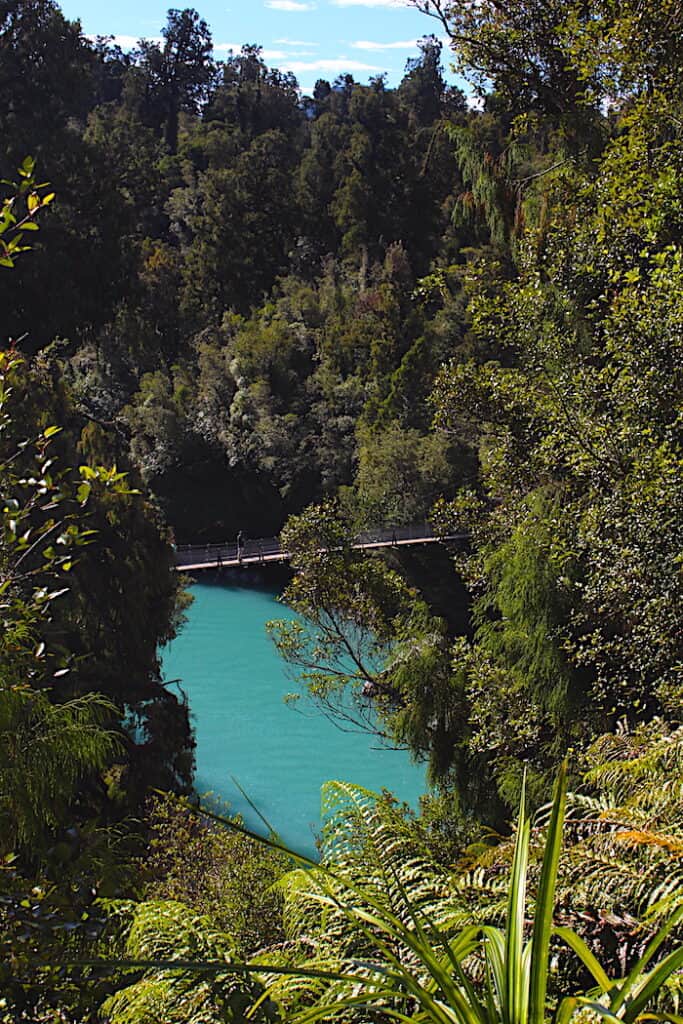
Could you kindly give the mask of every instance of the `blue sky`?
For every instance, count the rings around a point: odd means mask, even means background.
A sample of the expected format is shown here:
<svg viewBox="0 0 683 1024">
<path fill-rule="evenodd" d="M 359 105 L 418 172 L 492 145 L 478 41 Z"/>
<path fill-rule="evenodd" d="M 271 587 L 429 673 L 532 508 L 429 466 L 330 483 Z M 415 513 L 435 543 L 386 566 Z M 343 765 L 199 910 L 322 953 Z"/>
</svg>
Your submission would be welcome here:
<svg viewBox="0 0 683 1024">
<path fill-rule="evenodd" d="M 62 0 L 60 5 L 67 18 L 80 19 L 85 33 L 117 36 L 122 46 L 130 46 L 141 36 L 152 39 L 158 37 L 169 7 L 195 6 L 211 28 L 217 56 L 223 55 L 231 48 L 238 50 L 245 43 L 256 43 L 264 47 L 264 58 L 270 66 L 293 71 L 304 91 L 309 93 L 318 78 L 334 79 L 340 73 L 349 72 L 362 83 L 378 73 L 387 72 L 390 86 L 399 83 L 407 58 L 417 56 L 416 40 L 426 34 L 437 33 L 440 27 L 436 21 L 407 6 L 405 0 L 185 0 L 119 0 L 111 4 L 98 0 Z M 448 53 L 445 49 L 444 64 L 448 68 Z"/>
</svg>

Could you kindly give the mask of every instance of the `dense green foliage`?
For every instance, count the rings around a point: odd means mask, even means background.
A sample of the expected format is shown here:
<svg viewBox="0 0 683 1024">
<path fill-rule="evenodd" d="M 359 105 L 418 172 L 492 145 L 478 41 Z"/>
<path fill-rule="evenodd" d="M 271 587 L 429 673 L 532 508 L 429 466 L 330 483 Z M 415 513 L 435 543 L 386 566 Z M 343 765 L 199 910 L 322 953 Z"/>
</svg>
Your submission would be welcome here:
<svg viewBox="0 0 683 1024">
<path fill-rule="evenodd" d="M 634 947 L 611 923 L 618 950 L 605 949 L 587 927 L 591 917 L 583 910 L 554 926 L 554 901 L 568 881 L 561 849 L 565 800 L 563 769 L 546 829 L 532 828 L 523 800 L 515 837 L 490 856 L 475 855 L 454 869 L 435 861 L 424 833 L 387 799 L 344 783 L 329 783 L 324 790 L 327 819 L 321 866 L 307 860 L 283 877 L 284 919 L 291 942 L 264 949 L 248 965 L 236 958 L 229 939 L 176 903 L 148 903 L 138 906 L 126 946 L 129 959 L 144 972 L 106 1005 L 115 1023 L 136 1020 L 152 1005 L 169 1020 L 219 1021 L 227 1005 L 239 1017 L 241 1000 L 253 1003 L 248 1018 L 270 1019 L 275 1001 L 285 1019 L 303 1022 L 334 1018 L 362 1020 L 370 1007 L 377 1020 L 420 1020 L 462 1024 L 568 1020 L 584 1006 L 606 1019 L 679 1021 L 670 1011 L 671 994 L 679 989 L 683 950 L 679 944 L 682 908 L 640 937 Z M 627 843 L 633 838 L 627 826 L 617 825 L 613 834 Z M 603 765 L 604 776 L 619 771 L 619 761 Z M 664 1004 L 662 1016 L 649 1017 L 658 999 Z M 581 854 L 581 842 L 569 847 L 568 856 Z M 256 979 L 265 987 L 267 999 L 253 986 Z M 588 986 L 577 989 L 583 968 Z M 533 925 L 527 925 L 533 893 Z"/>
<path fill-rule="evenodd" d="M 0 1020 L 220 1021 L 248 1018 L 537 1022 L 589 1012 L 635 1021 L 652 998 L 672 1022 L 680 988 L 682 615 L 681 395 L 683 391 L 683 16 L 679 1 L 411 0 L 443 30 L 478 103 L 444 82 L 438 38 L 426 36 L 397 89 L 345 75 L 303 97 L 293 76 L 265 66 L 258 45 L 215 61 L 209 28 L 195 10 L 171 10 L 160 38 L 125 53 L 105 38 L 91 43 L 51 0 L 0 1 L 1 170 L 0 301 L 4 313 L 0 364 Z M 193 739 L 183 695 L 161 681 L 158 648 L 176 633 L 185 600 L 169 540 L 224 540 L 246 527 L 258 537 L 282 530 L 294 573 L 284 596 L 301 621 L 272 624 L 273 637 L 309 700 L 345 726 L 366 728 L 426 761 L 435 787 L 419 819 L 346 783 L 329 784 L 321 867 L 295 871 L 277 844 L 255 845 L 234 820 L 230 832 L 175 798 L 192 792 Z M 443 545 L 365 555 L 352 546 L 359 531 L 429 520 L 442 532 Z M 570 781 L 562 856 L 563 783 L 548 826 L 529 824 L 568 753 Z M 562 998 L 591 987 L 583 968 L 549 936 L 553 921 L 603 993 L 590 1011 Z M 654 955 L 665 966 L 637 996 Z M 532 935 L 525 913 L 526 882 L 536 917 Z M 507 824 L 525 794 L 515 835 Z"/>
<path fill-rule="evenodd" d="M 161 45 L 145 42 L 128 55 L 103 40 L 92 46 L 50 0 L 33 0 L 7 7 L 0 20 L 0 55 L 7 103 L 0 124 L 10 144 L 0 170 L 7 178 L 28 151 L 47 169 L 60 202 L 44 221 L 39 246 L 0 287 L 8 335 L 25 335 L 29 350 L 44 349 L 56 336 L 68 339 L 54 354 L 83 413 L 115 431 L 169 516 L 180 539 L 235 534 L 246 518 L 264 535 L 281 527 L 286 515 L 354 480 L 358 429 L 365 426 L 362 444 L 369 502 L 386 504 L 376 478 L 403 437 L 413 446 L 417 465 L 405 472 L 426 477 L 413 498 L 419 514 L 460 476 L 457 452 L 428 444 L 429 417 L 422 403 L 449 348 L 449 325 L 432 326 L 432 309 L 416 307 L 411 294 L 436 257 L 449 261 L 464 239 L 449 221 L 459 186 L 458 168 L 443 126 L 466 118 L 463 94 L 445 84 L 439 64 L 440 44 L 427 37 L 398 90 L 389 90 L 381 77 L 363 87 L 347 76 L 332 84 L 319 82 L 313 97 L 300 100 L 293 77 L 268 68 L 254 45 L 218 64 L 211 58 L 209 29 L 193 11 L 171 11 Z M 40 65 L 46 81 L 25 83 L 9 69 L 33 62 L 44 48 L 50 57 Z M 31 107 L 34 88 L 49 93 L 51 106 L 18 122 L 20 111 Z"/>
</svg>

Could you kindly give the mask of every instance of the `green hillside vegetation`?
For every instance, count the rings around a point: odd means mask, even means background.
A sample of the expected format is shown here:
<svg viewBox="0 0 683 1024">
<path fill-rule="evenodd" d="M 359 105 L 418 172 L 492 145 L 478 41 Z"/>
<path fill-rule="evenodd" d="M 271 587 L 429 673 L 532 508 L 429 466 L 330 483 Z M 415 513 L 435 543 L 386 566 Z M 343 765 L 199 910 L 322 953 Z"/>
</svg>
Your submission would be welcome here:
<svg viewBox="0 0 683 1024">
<path fill-rule="evenodd" d="M 683 972 L 683 685 L 681 409 L 683 381 L 683 13 L 678 0 L 412 2 L 425 16 L 425 37 L 396 89 L 379 76 L 363 86 L 346 74 L 302 97 L 294 77 L 267 66 L 257 45 L 215 61 L 209 28 L 195 10 L 170 10 L 161 43 L 142 41 L 127 54 L 104 38 L 94 43 L 49 0 L 0 3 L 1 134 L 0 297 L 4 316 L 0 355 L 0 1022 L 149 1024 L 252 1020 L 535 1024 L 604 1019 L 678 1021 Z M 232 537 L 248 522 L 254 537 L 282 532 L 294 571 L 284 596 L 301 621 L 270 624 L 272 635 L 307 701 L 425 760 L 433 788 L 419 815 L 343 781 L 329 782 L 319 865 L 194 806 L 194 738 L 183 690 L 163 683 L 157 650 L 178 631 L 188 600 L 170 541 L 206 543 Z M 426 521 L 467 541 L 369 556 L 352 548 L 357 531 Z M 441 62 L 451 60 L 470 82 L 470 95 L 446 83 Z"/>
</svg>

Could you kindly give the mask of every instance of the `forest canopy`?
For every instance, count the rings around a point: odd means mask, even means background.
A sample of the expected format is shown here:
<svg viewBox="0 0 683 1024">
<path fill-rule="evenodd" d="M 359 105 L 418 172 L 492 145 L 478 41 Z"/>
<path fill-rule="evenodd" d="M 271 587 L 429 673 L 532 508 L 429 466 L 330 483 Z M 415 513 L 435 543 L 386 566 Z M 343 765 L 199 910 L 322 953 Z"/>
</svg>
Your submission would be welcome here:
<svg viewBox="0 0 683 1024">
<path fill-rule="evenodd" d="M 683 259 L 683 12 L 679 3 L 411 0 L 424 13 L 425 34 L 398 87 L 343 75 L 303 96 L 293 75 L 268 66 L 258 44 L 216 60 L 209 26 L 195 9 L 170 10 L 160 37 L 125 52 L 108 37 L 93 41 L 50 0 L 0 2 L 1 167 L 0 523 L 0 1021 L 178 1021 L 366 1019 L 351 979 L 372 995 L 372 1019 L 528 1023 L 519 979 L 496 986 L 534 929 L 533 1020 L 590 1012 L 636 1022 L 649 1009 L 675 1022 L 681 982 L 681 799 Z M 158 649 L 178 631 L 188 599 L 171 544 L 232 538 L 248 521 L 253 536 L 280 534 L 292 560 L 285 600 L 300 618 L 270 630 L 305 699 L 329 716 L 373 731 L 426 763 L 433 788 L 418 817 L 345 781 L 328 785 L 320 866 L 293 872 L 288 853 L 194 809 L 194 739 L 184 691 L 163 680 Z M 352 544 L 358 532 L 429 522 L 443 543 L 368 556 Z M 468 81 L 468 94 L 447 83 L 442 64 L 451 60 Z"/>
</svg>

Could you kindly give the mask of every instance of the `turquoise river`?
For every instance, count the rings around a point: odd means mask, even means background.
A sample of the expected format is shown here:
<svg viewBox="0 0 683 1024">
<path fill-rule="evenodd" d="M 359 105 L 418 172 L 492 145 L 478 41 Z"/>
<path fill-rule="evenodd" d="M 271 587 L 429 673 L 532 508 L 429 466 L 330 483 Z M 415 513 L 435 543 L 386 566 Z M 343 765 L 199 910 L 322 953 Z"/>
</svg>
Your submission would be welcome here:
<svg viewBox="0 0 683 1024">
<path fill-rule="evenodd" d="M 238 787 L 291 847 L 310 854 L 314 851 L 314 837 L 320 826 L 320 789 L 325 780 L 347 780 L 375 790 L 386 788 L 415 808 L 425 788 L 425 767 L 413 764 L 406 752 L 382 749 L 366 734 L 343 732 L 302 699 L 296 708 L 283 702 L 285 694 L 296 690 L 264 628 L 267 620 L 292 617 L 288 609 L 278 603 L 272 588 L 213 584 L 193 585 L 194 603 L 188 611 L 188 621 L 176 639 L 162 652 L 165 680 L 179 679 L 190 703 L 197 740 L 197 790 L 229 803 L 232 813 L 240 812 L 248 825 L 263 833 L 264 827 Z"/>
</svg>

